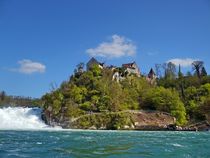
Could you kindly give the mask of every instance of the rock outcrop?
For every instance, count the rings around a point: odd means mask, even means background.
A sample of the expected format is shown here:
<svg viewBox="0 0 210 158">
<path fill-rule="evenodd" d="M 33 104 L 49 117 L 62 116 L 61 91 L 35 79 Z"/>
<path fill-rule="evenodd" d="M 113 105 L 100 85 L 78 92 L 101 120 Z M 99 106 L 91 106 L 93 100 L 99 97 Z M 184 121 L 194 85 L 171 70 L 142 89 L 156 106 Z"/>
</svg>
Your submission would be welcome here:
<svg viewBox="0 0 210 158">
<path fill-rule="evenodd" d="M 207 121 L 200 121 L 202 122 L 197 122 L 199 123 L 192 124 L 188 126 L 183 128 L 183 130 L 187 130 L 198 131 L 209 131 L 210 129 L 210 123 Z"/>
<path fill-rule="evenodd" d="M 61 115 L 58 117 L 52 117 L 50 113 L 50 109 L 47 109 L 43 114 L 43 118 L 47 124 L 54 126 L 60 126 L 64 128 L 79 129 L 89 129 L 96 130 L 94 129 L 103 130 L 111 130 L 109 129 L 118 130 L 170 130 L 168 127 L 175 124 L 176 120 L 174 117 L 169 114 L 164 112 L 150 111 L 132 111 L 132 110 L 117 112 L 92 113 L 86 114 L 76 118 L 68 118 L 64 117 Z"/>
</svg>

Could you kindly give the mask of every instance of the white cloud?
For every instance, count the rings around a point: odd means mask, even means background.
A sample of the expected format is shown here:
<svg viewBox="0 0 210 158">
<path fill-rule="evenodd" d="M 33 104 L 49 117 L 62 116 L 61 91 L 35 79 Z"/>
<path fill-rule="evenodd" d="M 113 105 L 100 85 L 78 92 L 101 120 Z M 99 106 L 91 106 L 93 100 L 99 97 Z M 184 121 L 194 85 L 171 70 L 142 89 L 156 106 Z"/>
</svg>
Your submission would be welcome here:
<svg viewBox="0 0 210 158">
<path fill-rule="evenodd" d="M 117 35 L 113 35 L 110 42 L 103 42 L 100 44 L 95 48 L 91 48 L 86 50 L 87 53 L 91 56 L 96 56 L 108 58 L 118 58 L 124 56 L 132 56 L 136 54 L 136 49 L 137 49 L 135 45 L 134 45 L 132 41 L 122 36 Z"/>
<path fill-rule="evenodd" d="M 190 67 L 194 61 L 200 60 L 198 59 L 193 59 L 189 58 L 183 59 L 176 58 L 174 59 L 168 60 L 167 63 L 171 62 L 177 66 L 181 65 L 183 67 Z"/>
<path fill-rule="evenodd" d="M 9 70 L 25 74 L 40 73 L 44 73 L 46 69 L 46 66 L 41 63 L 37 62 L 33 62 L 33 61 L 27 59 L 23 59 L 23 60 L 18 61 L 19 66 L 20 67 L 11 69 Z"/>
</svg>

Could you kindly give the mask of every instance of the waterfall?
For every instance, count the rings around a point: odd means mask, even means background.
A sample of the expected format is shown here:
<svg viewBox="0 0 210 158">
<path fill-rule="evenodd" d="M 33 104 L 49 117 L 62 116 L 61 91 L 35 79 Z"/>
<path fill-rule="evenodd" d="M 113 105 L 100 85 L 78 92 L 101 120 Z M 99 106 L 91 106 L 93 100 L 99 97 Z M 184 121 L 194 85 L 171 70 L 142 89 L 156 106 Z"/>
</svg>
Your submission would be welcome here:
<svg viewBox="0 0 210 158">
<path fill-rule="evenodd" d="M 41 119 L 41 115 L 42 109 L 38 108 L 18 107 L 2 107 L 4 108 L 0 108 L 0 130 L 34 130 L 49 129 L 50 127 L 44 123 L 45 122 Z"/>
</svg>

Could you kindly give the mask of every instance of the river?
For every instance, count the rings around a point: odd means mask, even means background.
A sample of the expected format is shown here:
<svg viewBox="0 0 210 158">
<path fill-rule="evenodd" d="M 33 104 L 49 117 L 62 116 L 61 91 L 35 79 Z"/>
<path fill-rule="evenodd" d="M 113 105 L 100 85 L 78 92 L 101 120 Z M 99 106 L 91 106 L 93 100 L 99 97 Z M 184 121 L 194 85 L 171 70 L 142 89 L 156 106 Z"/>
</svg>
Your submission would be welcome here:
<svg viewBox="0 0 210 158">
<path fill-rule="evenodd" d="M 163 132 L 158 131 L 154 132 L 144 131 L 96 131 L 74 130 L 65 130 L 58 128 L 51 128 L 44 124 L 40 117 L 41 109 L 33 108 L 5 108 L 0 110 L 0 158 L 4 158 L 33 157 L 37 158 L 41 157 L 48 158 L 61 158 L 94 157 L 99 158 L 103 157 L 118 158 L 116 157 L 135 158 L 161 158 L 165 157 L 170 158 L 210 158 L 210 132 Z"/>
</svg>

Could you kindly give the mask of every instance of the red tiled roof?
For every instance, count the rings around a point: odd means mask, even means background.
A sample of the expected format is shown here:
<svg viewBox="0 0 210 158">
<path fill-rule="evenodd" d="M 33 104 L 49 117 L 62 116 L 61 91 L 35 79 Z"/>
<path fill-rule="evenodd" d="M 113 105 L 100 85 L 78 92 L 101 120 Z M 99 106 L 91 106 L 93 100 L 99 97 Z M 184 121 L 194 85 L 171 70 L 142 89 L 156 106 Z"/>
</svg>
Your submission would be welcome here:
<svg viewBox="0 0 210 158">
<path fill-rule="evenodd" d="M 132 68 L 134 63 L 135 62 L 132 63 L 122 64 L 123 67 L 128 68 Z"/>
</svg>

